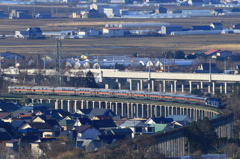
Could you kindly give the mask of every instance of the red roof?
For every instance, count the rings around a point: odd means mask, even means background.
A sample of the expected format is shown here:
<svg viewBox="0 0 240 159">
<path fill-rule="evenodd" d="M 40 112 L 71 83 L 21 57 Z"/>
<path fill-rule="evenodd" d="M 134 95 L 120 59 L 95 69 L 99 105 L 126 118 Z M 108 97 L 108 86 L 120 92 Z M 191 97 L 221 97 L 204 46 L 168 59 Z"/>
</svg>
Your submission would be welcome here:
<svg viewBox="0 0 240 159">
<path fill-rule="evenodd" d="M 217 49 L 212 49 L 210 50 L 209 50 L 203 53 L 206 55 L 209 55 L 215 53 L 222 50 Z"/>
</svg>

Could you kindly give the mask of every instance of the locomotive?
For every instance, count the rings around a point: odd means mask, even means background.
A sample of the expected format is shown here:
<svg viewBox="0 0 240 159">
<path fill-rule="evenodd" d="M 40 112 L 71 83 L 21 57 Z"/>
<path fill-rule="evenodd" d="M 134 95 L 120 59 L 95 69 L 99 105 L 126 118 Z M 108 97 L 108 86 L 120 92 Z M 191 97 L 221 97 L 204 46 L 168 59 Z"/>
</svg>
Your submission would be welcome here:
<svg viewBox="0 0 240 159">
<path fill-rule="evenodd" d="M 81 96 L 98 97 L 119 98 L 127 98 L 147 100 L 152 100 L 170 102 L 186 103 L 205 106 L 208 106 L 216 108 L 223 108 L 222 100 L 214 98 L 202 97 L 194 95 L 187 94 L 167 93 L 160 92 L 140 91 L 123 90 L 111 89 L 102 89 L 92 88 L 70 87 L 61 87 L 39 86 L 9 86 L 8 89 L 9 93 L 16 94 L 21 94 L 28 95 L 26 94 L 47 95 L 52 95 Z"/>
</svg>

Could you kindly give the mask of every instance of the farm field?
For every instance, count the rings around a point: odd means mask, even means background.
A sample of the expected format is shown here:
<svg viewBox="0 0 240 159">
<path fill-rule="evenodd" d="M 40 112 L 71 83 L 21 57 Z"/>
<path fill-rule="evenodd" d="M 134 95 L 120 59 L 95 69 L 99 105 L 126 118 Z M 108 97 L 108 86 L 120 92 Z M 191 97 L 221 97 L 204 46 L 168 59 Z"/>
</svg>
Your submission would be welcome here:
<svg viewBox="0 0 240 159">
<path fill-rule="evenodd" d="M 236 53 L 240 53 L 240 36 L 237 34 L 226 34 L 224 35 L 199 35 L 177 36 L 140 37 L 98 38 L 74 39 L 68 39 L 62 40 L 62 46 L 61 51 L 63 55 L 67 56 L 78 55 L 86 53 L 93 55 L 129 55 L 137 53 L 141 56 L 159 57 L 163 52 L 167 51 L 182 50 L 188 53 L 205 51 L 209 49 L 215 49 L 230 50 Z M 16 30 L 25 30 L 29 27 L 40 27 L 45 32 L 67 30 L 78 30 L 84 27 L 93 27 L 98 29 L 102 29 L 106 23 L 120 23 L 158 22 L 169 23 L 177 25 L 181 25 L 185 28 L 188 28 L 193 25 L 208 25 L 212 22 L 222 22 L 225 28 L 230 27 L 231 25 L 239 22 L 239 17 L 235 16 L 228 17 L 217 16 L 213 17 L 197 17 L 185 19 L 108 19 L 104 18 L 98 19 L 75 19 L 65 18 L 43 19 L 0 19 L 0 34 L 13 35 Z M 15 53 L 28 54 L 53 54 L 56 46 L 56 42 L 54 39 L 36 40 L 32 40 L 8 38 L 6 39 L 0 39 L 0 46 L 1 52 L 10 51 Z M 76 8 L 70 8 L 65 5 L 58 7 L 58 11 L 64 13 L 69 13 L 80 9 Z M 48 10 L 52 7 L 35 6 L 35 11 L 43 9 Z M 20 10 L 21 6 L 10 6 L 10 9 L 16 8 Z M 26 8 L 22 7 L 22 9 L 33 9 L 33 7 L 25 6 Z M 8 6 L 0 5 L 0 9 L 5 9 Z"/>
<path fill-rule="evenodd" d="M 129 55 L 137 53 L 141 56 L 144 56 L 159 57 L 159 55 L 166 51 L 182 50 L 188 53 L 206 51 L 204 50 L 213 49 L 231 50 L 235 53 L 239 53 L 240 47 L 239 43 L 240 39 L 239 35 L 227 34 L 229 35 L 201 35 L 177 36 L 143 37 L 110 38 L 71 39 L 62 40 L 62 46 L 61 50 L 62 54 L 66 56 L 71 55 L 78 55 L 86 53 L 93 55 Z M 0 39 L 0 46 L 1 52 L 10 51 L 15 53 L 30 54 L 38 53 L 39 54 L 53 54 L 56 46 L 56 42 L 54 39 L 38 40 L 15 39 L 9 38 L 11 39 Z"/>
</svg>

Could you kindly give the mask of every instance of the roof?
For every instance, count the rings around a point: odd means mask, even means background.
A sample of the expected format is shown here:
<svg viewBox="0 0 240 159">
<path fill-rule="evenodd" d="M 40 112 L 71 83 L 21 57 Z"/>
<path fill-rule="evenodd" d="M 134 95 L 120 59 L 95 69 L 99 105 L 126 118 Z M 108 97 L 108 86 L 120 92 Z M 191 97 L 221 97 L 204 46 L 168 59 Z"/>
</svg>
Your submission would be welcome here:
<svg viewBox="0 0 240 159">
<path fill-rule="evenodd" d="M 2 111 L 7 111 L 11 112 L 19 109 L 21 106 L 13 103 L 7 102 L 9 103 L 3 102 L 1 102 L 0 105 L 0 109 L 4 110 Z"/>
<path fill-rule="evenodd" d="M 222 27 L 222 23 L 214 22 L 213 22 L 210 24 L 217 25 L 221 25 Z"/>
<path fill-rule="evenodd" d="M 173 121 L 173 119 L 171 118 L 159 117 L 157 118 L 149 118 L 151 119 L 156 123 L 163 124 L 168 123 Z"/>
<path fill-rule="evenodd" d="M 132 133 L 132 130 L 129 128 L 125 128 L 121 129 L 111 129 L 111 131 L 115 134 L 128 133 Z"/>
<path fill-rule="evenodd" d="M 92 120 L 91 120 L 88 118 L 78 118 L 79 122 L 83 125 L 92 125 Z"/>
<path fill-rule="evenodd" d="M 10 139 L 12 139 L 12 136 L 7 132 L 0 132 L 0 141 L 12 140 Z"/>
<path fill-rule="evenodd" d="M 168 116 L 167 117 L 167 118 L 171 118 L 175 121 L 182 121 L 186 119 L 187 118 L 189 118 L 189 116 L 185 115 L 170 115 Z"/>
<path fill-rule="evenodd" d="M 23 120 L 13 120 L 11 123 L 12 127 L 17 128 L 19 128 L 22 124 L 27 123 Z"/>
<path fill-rule="evenodd" d="M 91 109 L 78 109 L 84 114 L 91 114 L 89 113 L 93 110 Z"/>
<path fill-rule="evenodd" d="M 93 120 L 93 127 L 100 128 L 115 127 L 117 127 L 115 123 L 114 123 L 112 119 L 105 119 L 103 120 Z"/>
<path fill-rule="evenodd" d="M 10 112 L 0 112 L 0 119 L 4 119 L 10 116 L 11 116 L 12 113 Z"/>
<path fill-rule="evenodd" d="M 217 52 L 221 50 L 218 49 L 211 49 L 203 53 L 206 55 L 209 55 Z"/>
<path fill-rule="evenodd" d="M 24 57 L 18 54 L 9 52 L 4 52 L 6 53 L 1 53 L 0 56 L 2 57 L 6 57 L 10 55 L 13 55 L 22 57 Z"/>
<path fill-rule="evenodd" d="M 191 29 L 194 30 L 210 30 L 212 28 L 208 25 L 204 26 L 191 26 Z"/>
<path fill-rule="evenodd" d="M 75 122 L 74 120 L 61 120 L 59 123 L 60 126 L 73 126 Z"/>
<path fill-rule="evenodd" d="M 43 132 L 33 128 L 25 128 L 27 129 L 23 129 L 16 132 L 19 133 L 25 133 L 23 134 L 30 133 L 39 133 Z"/>
<path fill-rule="evenodd" d="M 141 121 L 132 120 L 128 120 L 126 121 L 119 126 L 122 127 L 128 127 L 141 126 L 146 126 L 146 124 L 145 124 Z"/>
<path fill-rule="evenodd" d="M 159 132 L 164 130 L 167 126 L 167 124 L 151 124 L 150 127 L 154 127 L 155 128 L 155 132 Z"/>
<path fill-rule="evenodd" d="M 52 127 L 47 123 L 41 123 L 35 122 L 33 123 L 27 123 L 32 127 L 30 128 L 37 129 L 52 129 Z"/>
<path fill-rule="evenodd" d="M 90 128 L 92 128 L 92 126 L 90 125 L 83 125 L 79 126 L 76 126 L 74 130 L 78 131 L 78 133 L 81 133 Z"/>
</svg>

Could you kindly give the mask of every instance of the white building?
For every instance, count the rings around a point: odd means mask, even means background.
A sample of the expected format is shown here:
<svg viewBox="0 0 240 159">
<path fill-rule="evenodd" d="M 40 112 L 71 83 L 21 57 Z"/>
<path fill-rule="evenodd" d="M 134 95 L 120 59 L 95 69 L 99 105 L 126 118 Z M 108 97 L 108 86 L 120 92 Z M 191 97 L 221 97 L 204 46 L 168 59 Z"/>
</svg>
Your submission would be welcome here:
<svg viewBox="0 0 240 159">
<path fill-rule="evenodd" d="M 87 29 L 83 29 L 79 31 L 78 30 L 78 35 L 87 36 L 98 36 L 99 35 L 99 31 L 93 28 L 85 28 Z"/>
<path fill-rule="evenodd" d="M 125 36 L 128 32 L 128 30 L 123 28 L 103 28 L 103 33 L 102 31 L 103 36 Z"/>
<path fill-rule="evenodd" d="M 99 13 L 103 13 L 104 12 L 104 8 L 117 8 L 121 6 L 121 4 L 114 4 L 100 3 L 94 3 L 90 5 L 90 10 L 95 9 L 93 10 L 97 10 Z"/>
<path fill-rule="evenodd" d="M 15 31 L 15 33 L 14 37 L 17 38 L 21 38 L 26 39 L 24 38 L 29 38 L 29 32 L 27 31 Z"/>
<path fill-rule="evenodd" d="M 104 15 L 105 13 L 107 17 L 110 18 L 116 17 L 120 16 L 120 12 L 119 8 L 104 8 Z"/>
</svg>

